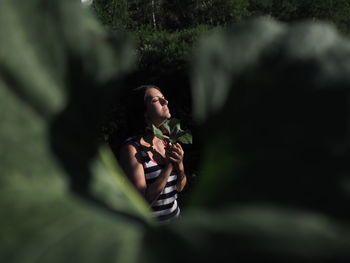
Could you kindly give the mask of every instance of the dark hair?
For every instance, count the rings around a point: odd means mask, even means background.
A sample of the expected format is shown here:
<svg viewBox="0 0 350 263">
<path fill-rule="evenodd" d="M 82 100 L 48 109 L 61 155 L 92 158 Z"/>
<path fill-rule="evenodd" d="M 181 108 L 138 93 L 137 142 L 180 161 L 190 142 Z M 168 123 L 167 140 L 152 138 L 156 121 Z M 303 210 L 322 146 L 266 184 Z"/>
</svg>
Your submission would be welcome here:
<svg viewBox="0 0 350 263">
<path fill-rule="evenodd" d="M 121 147 L 125 142 L 128 137 L 140 135 L 145 132 L 146 124 L 144 114 L 146 110 L 145 95 L 146 91 L 150 88 L 154 88 L 160 91 L 162 90 L 154 85 L 143 85 L 133 89 L 126 90 L 125 89 L 117 101 L 116 112 L 113 114 L 115 117 L 113 132 L 109 138 L 108 142 L 111 148 L 117 159 L 119 159 L 119 152 Z"/>
<path fill-rule="evenodd" d="M 144 133 L 147 125 L 145 119 L 144 114 L 146 110 L 145 95 L 146 91 L 151 88 L 154 88 L 160 91 L 162 90 L 154 85 L 143 85 L 131 90 L 128 94 L 126 101 L 126 136 L 135 136 Z"/>
</svg>

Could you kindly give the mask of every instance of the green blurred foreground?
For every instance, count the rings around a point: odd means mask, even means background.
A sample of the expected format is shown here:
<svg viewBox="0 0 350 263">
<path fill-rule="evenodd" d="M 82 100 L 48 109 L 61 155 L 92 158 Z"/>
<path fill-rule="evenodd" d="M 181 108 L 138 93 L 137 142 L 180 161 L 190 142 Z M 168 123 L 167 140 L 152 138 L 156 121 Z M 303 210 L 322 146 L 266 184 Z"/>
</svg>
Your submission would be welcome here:
<svg viewBox="0 0 350 263">
<path fill-rule="evenodd" d="M 348 159 L 349 155 L 350 43 L 327 24 L 306 23 L 289 26 L 266 20 L 259 20 L 233 26 L 225 31 L 215 33 L 201 40 L 193 61 L 192 84 L 194 115 L 198 122 L 198 131 L 204 131 L 198 140 L 202 146 L 203 156 L 198 185 L 181 220 L 166 226 L 158 226 L 151 217 L 146 204 L 124 177 L 109 150 L 96 142 L 105 112 L 124 87 L 118 82 L 134 66 L 133 47 L 123 35 L 110 39 L 91 15 L 80 5 L 80 1 L 2 0 L 0 4 L 0 142 L 1 171 L 0 176 L 0 258 L 5 262 L 137 262 L 222 261 L 243 262 L 249 260 L 288 262 L 346 262 L 350 259 L 349 216 L 348 207 L 350 188 Z"/>
</svg>

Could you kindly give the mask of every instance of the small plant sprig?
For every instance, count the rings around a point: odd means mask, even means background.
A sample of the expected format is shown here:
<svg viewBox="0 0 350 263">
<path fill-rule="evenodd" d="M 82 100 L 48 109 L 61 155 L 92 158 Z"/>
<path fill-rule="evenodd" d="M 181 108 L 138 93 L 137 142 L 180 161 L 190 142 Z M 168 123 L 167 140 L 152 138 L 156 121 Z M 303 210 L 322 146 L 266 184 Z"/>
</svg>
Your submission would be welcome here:
<svg viewBox="0 0 350 263">
<path fill-rule="evenodd" d="M 154 135 L 158 138 L 166 141 L 172 143 L 180 142 L 184 144 L 192 144 L 192 135 L 190 131 L 188 130 L 182 130 L 180 124 L 180 120 L 173 118 L 171 119 L 166 121 L 162 126 L 167 130 L 168 134 L 168 135 L 163 134 L 163 132 L 158 128 L 152 124 L 152 128 Z"/>
</svg>

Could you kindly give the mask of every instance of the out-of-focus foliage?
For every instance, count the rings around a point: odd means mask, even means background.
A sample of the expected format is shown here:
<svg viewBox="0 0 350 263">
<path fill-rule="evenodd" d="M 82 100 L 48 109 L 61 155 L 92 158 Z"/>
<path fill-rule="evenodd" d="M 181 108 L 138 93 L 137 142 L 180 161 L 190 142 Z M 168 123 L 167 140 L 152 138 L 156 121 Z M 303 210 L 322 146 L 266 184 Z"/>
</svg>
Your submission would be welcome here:
<svg viewBox="0 0 350 263">
<path fill-rule="evenodd" d="M 281 21 L 288 22 L 307 19 L 310 20 L 325 20 L 333 23 L 340 30 L 348 34 L 350 21 L 349 17 L 350 13 L 350 3 L 346 0 L 333 1 L 315 0 L 307 0 L 303 1 L 299 0 L 267 0 L 263 1 L 259 0 L 250 0 L 248 9 L 252 16 L 268 16 Z"/>
<path fill-rule="evenodd" d="M 95 19 L 83 9 L 79 1 L 64 0 L 58 1 L 33 0 L 29 1 L 5 0 L 0 2 L 0 115 L 1 122 L 0 139 L 0 207 L 2 211 L 0 218 L 0 256 L 4 262 L 134 262 L 140 246 L 144 223 L 151 220 L 145 203 L 122 175 L 109 151 L 97 144 L 98 129 L 107 106 L 112 102 L 117 90 L 107 85 L 109 80 L 119 77 L 130 69 L 133 62 L 132 47 L 125 37 L 120 36 L 116 49 L 112 49 L 107 40 L 107 36 Z"/>
<path fill-rule="evenodd" d="M 163 25 L 162 28 L 170 30 L 176 30 L 196 27 L 199 25 L 206 25 L 210 27 L 214 26 L 223 25 L 234 22 L 238 22 L 250 16 L 250 12 L 248 11 L 249 1 L 241 0 L 219 0 L 215 1 L 207 0 L 198 1 L 188 0 L 186 1 L 163 1 L 163 12 L 160 16 Z"/>
<path fill-rule="evenodd" d="M 146 26 L 155 30 L 175 31 L 192 28 L 204 24 L 210 27 L 215 26 L 221 26 L 258 16 L 266 16 L 271 17 L 280 21 L 288 22 L 305 19 L 316 20 L 326 20 L 335 24 L 338 28 L 344 32 L 349 32 L 350 14 L 350 3 L 346 0 L 279 0 L 184 0 L 154 0 L 150 1 L 132 0 L 128 1 L 122 0 L 95 0 L 93 6 L 101 20 L 113 28 L 120 27 L 133 31 L 142 28 Z"/>
<path fill-rule="evenodd" d="M 197 53 L 194 65 L 193 92 L 195 115 L 201 125 L 200 129 L 206 132 L 201 136 L 201 141 L 205 142 L 200 179 L 192 201 L 193 207 L 206 207 L 212 209 L 215 214 L 218 207 L 225 210 L 229 205 L 271 204 L 287 208 L 291 211 L 310 211 L 316 216 L 300 234 L 300 242 L 310 242 L 313 238 L 310 230 L 323 220 L 341 220 L 344 224 L 333 222 L 328 225 L 337 232 L 340 226 L 346 228 L 344 233 L 348 233 L 350 213 L 344 209 L 349 201 L 349 190 L 346 186 L 350 179 L 348 164 L 349 152 L 349 94 L 350 46 L 349 41 L 339 36 L 334 28 L 325 23 L 301 23 L 290 26 L 267 20 L 258 20 L 251 23 L 233 26 L 225 31 L 218 32 L 203 40 Z M 335 260 L 347 254 L 345 247 L 349 245 L 346 235 L 320 243 L 312 257 L 324 260 L 322 252 L 330 253 L 326 258 Z M 279 251 L 292 247 L 296 248 L 289 236 L 290 247 L 281 240 L 275 244 Z M 257 225 L 263 226 L 266 214 L 262 213 L 257 216 Z M 325 234 L 329 229 L 325 225 L 319 229 Z M 297 254 L 302 257 L 303 252 L 299 247 Z M 274 237 L 282 233 L 288 233 L 280 229 Z M 347 240 L 342 246 L 337 240 Z M 321 247 L 330 241 L 329 246 Z"/>
<path fill-rule="evenodd" d="M 166 228 L 159 228 L 147 233 L 143 253 L 149 256 L 151 262 L 156 262 L 167 257 L 167 262 L 177 262 L 181 261 L 190 262 L 225 262 L 229 259 L 235 262 L 258 262 L 262 261 L 275 262 L 347 262 L 350 256 L 348 251 L 349 243 L 349 226 L 327 217 L 307 211 L 301 211 L 264 204 L 255 205 L 227 206 L 213 210 L 189 210 L 181 221 L 170 225 Z M 159 239 L 166 245 L 160 248 Z M 179 253 L 174 253 L 174 247 L 178 248 Z"/>
<path fill-rule="evenodd" d="M 105 25 L 111 30 L 125 29 L 129 25 L 131 21 L 129 16 L 128 7 L 128 0 L 94 0 L 92 7 L 97 16 L 101 22 Z"/>
<path fill-rule="evenodd" d="M 204 24 L 211 26 L 223 25 L 232 22 L 237 22 L 250 16 L 250 12 L 248 10 L 249 2 L 244 0 L 227 0 L 209 1 L 205 0 L 201 1 L 193 0 L 172 1 L 166 0 L 153 0 L 149 1 L 133 0 L 129 1 L 121 0 L 95 0 L 93 6 L 99 17 L 104 23 L 109 25 L 113 28 L 126 28 L 132 31 L 141 29 L 145 27 L 152 28 L 152 30 L 161 30 L 174 31 L 192 28 Z"/>
<path fill-rule="evenodd" d="M 146 71 L 156 78 L 158 74 L 161 76 L 166 74 L 187 72 L 189 68 L 189 63 L 192 58 L 192 51 L 200 35 L 208 31 L 208 27 L 204 26 L 199 26 L 195 28 L 172 33 L 165 31 L 155 31 L 146 29 L 138 31 L 133 34 L 136 40 L 138 52 L 138 68 L 142 71 Z M 157 79 L 152 80 L 157 82 Z"/>
<path fill-rule="evenodd" d="M 109 151 L 98 145 L 99 128 L 107 109 L 123 88 L 121 78 L 131 70 L 132 48 L 125 35 L 115 35 L 111 41 L 100 26 L 81 5 L 80 1 L 18 0 L 2 0 L 0 5 L 0 115 L 2 126 L 0 133 L 0 209 L 0 257 L 5 262 L 159 262 L 197 261 L 210 262 L 231 259 L 238 263 L 249 260 L 274 262 L 346 262 L 350 259 L 349 214 L 345 208 L 349 200 L 348 135 L 348 117 L 350 70 L 350 41 L 343 38 L 328 24 L 300 24 L 289 26 L 270 21 L 259 20 L 251 23 L 237 25 L 226 31 L 216 33 L 202 40 L 193 67 L 193 85 L 195 116 L 202 124 L 203 136 L 194 137 L 203 145 L 201 180 L 192 201 L 193 209 L 184 212 L 180 220 L 169 225 L 160 227 L 153 224 L 145 204 L 120 171 Z"/>
</svg>

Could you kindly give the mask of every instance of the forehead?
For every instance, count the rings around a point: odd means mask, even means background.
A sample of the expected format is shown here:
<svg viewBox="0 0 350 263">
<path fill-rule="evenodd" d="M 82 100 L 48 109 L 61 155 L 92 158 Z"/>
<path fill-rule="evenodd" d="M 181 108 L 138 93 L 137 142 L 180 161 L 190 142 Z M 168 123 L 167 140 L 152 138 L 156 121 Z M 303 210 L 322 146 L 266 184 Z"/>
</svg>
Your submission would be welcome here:
<svg viewBox="0 0 350 263">
<path fill-rule="evenodd" d="M 147 89 L 147 90 L 145 94 L 145 99 L 148 100 L 146 99 L 151 99 L 155 97 L 163 97 L 163 95 L 158 89 L 154 88 L 151 88 Z"/>
</svg>

